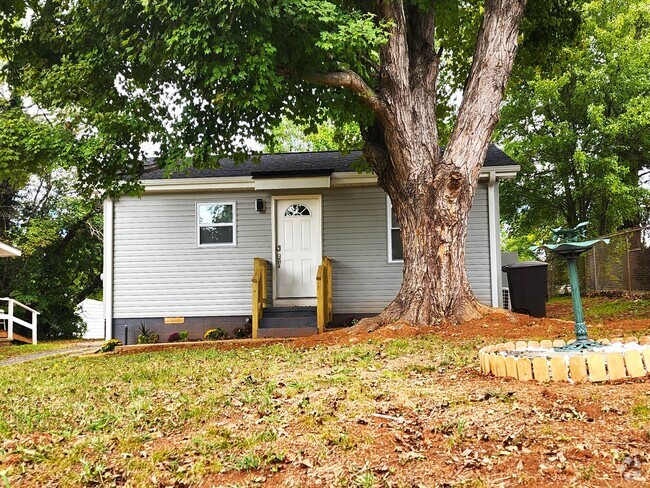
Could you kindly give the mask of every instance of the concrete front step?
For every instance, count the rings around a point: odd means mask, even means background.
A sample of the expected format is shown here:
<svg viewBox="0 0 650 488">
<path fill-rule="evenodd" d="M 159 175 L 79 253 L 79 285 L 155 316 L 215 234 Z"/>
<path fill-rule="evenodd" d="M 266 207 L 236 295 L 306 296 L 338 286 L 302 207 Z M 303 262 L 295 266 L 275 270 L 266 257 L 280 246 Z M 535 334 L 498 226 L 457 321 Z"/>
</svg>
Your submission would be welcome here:
<svg viewBox="0 0 650 488">
<path fill-rule="evenodd" d="M 306 306 L 302 307 L 270 307 L 264 308 L 263 317 L 282 317 L 305 316 L 309 316 L 311 315 L 316 316 L 317 311 L 315 307 L 311 307 Z"/>
<path fill-rule="evenodd" d="M 260 328 L 286 328 L 317 327 L 317 319 L 315 315 L 313 316 L 279 316 L 271 317 L 263 316 L 260 322 Z"/>
<path fill-rule="evenodd" d="M 318 330 L 317 327 L 275 327 L 271 328 L 258 328 L 258 338 L 280 338 L 301 337 L 305 337 L 318 334 Z"/>
</svg>

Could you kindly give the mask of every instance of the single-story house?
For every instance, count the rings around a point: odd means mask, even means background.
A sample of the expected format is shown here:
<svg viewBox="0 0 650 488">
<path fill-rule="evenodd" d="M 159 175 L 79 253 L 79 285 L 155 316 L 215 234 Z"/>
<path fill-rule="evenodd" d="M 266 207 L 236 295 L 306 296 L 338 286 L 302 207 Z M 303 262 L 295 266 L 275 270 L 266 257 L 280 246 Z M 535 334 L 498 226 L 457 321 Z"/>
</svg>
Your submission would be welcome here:
<svg viewBox="0 0 650 488">
<path fill-rule="evenodd" d="M 231 332 L 257 323 L 252 305 L 264 301 L 259 337 L 307 334 L 316 331 L 317 277 L 323 256 L 331 257 L 331 292 L 322 288 L 328 295 L 327 321 L 338 325 L 350 316 L 361 317 L 379 313 L 398 292 L 402 277 L 401 233 L 392 212 L 390 201 L 372 173 L 359 173 L 351 168 L 361 153 L 317 152 L 264 155 L 258 164 L 223 161 L 219 169 L 186 171 L 166 178 L 161 170 L 143 175 L 144 195 L 106 201 L 104 218 L 104 297 L 106 338 L 127 339 L 130 344 L 136 341 L 138 327 L 143 324 L 158 332 L 162 342 L 173 332 L 188 330 L 192 339 L 217 326 Z M 499 201 L 499 180 L 513 177 L 520 167 L 495 145 L 490 145 L 469 219 L 466 259 L 467 272 L 474 292 L 481 301 L 492 306 L 501 306 L 501 271 Z M 261 258 L 266 275 L 264 297 L 254 300 L 251 281 L 256 273 L 255 258 Z M 303 326 L 291 331 L 288 325 Z"/>
</svg>

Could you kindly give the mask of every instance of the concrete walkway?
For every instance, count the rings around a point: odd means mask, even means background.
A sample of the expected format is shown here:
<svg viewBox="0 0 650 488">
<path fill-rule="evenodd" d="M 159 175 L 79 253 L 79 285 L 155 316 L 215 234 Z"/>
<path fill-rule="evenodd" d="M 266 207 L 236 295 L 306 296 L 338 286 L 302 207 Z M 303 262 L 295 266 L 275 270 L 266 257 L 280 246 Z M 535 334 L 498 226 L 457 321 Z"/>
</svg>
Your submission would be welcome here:
<svg viewBox="0 0 650 488">
<path fill-rule="evenodd" d="M 99 349 L 102 343 L 101 341 L 90 341 L 86 342 L 81 342 L 74 344 L 70 344 L 70 347 L 46 351 L 14 357 L 4 359 L 0 359 L 0 366 L 4 366 L 23 363 L 43 358 L 62 355 L 68 356 L 72 356 L 91 353 Z M 19 346 L 3 346 L 6 347 L 21 347 Z"/>
</svg>

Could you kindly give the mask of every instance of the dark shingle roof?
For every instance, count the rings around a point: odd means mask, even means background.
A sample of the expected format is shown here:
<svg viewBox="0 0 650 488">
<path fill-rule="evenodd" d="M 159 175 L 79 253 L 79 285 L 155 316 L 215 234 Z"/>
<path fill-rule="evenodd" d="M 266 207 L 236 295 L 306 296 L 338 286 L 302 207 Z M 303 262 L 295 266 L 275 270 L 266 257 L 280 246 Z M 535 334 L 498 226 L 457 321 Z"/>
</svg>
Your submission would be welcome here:
<svg viewBox="0 0 650 488">
<path fill-rule="evenodd" d="M 336 151 L 288 153 L 262 155 L 259 164 L 254 164 L 250 161 L 236 166 L 231 160 L 221 160 L 219 169 L 197 169 L 191 168 L 186 171 L 172 174 L 172 179 L 187 178 L 250 176 L 261 178 L 266 177 L 277 177 L 302 175 L 331 174 L 331 172 L 353 172 L 352 165 L 361 158 L 361 151 L 353 151 L 346 154 Z M 490 144 L 484 166 L 488 167 L 501 166 L 515 166 L 518 164 L 494 144 Z M 161 179 L 165 177 L 163 170 L 158 169 L 145 174 L 140 178 L 144 180 Z"/>
</svg>

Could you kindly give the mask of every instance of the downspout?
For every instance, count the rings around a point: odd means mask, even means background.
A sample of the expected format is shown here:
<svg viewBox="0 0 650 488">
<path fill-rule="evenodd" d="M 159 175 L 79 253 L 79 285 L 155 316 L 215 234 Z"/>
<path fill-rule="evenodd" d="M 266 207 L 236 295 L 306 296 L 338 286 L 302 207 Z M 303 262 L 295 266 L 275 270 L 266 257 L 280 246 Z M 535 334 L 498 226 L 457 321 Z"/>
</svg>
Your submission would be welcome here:
<svg viewBox="0 0 650 488">
<path fill-rule="evenodd" d="M 491 292 L 491 305 L 494 307 L 499 307 L 499 297 L 500 293 L 499 286 L 499 281 L 498 250 L 499 232 L 499 217 L 496 213 L 496 172 L 492 171 L 489 173 L 488 186 L 488 209 L 489 231 L 490 278 Z"/>
<path fill-rule="evenodd" d="M 103 284 L 103 299 L 104 313 L 105 339 L 108 340 L 112 339 L 113 307 L 113 253 L 114 231 L 114 201 L 109 198 L 104 201 L 103 244 L 103 259 L 104 259 L 102 276 Z"/>
</svg>

